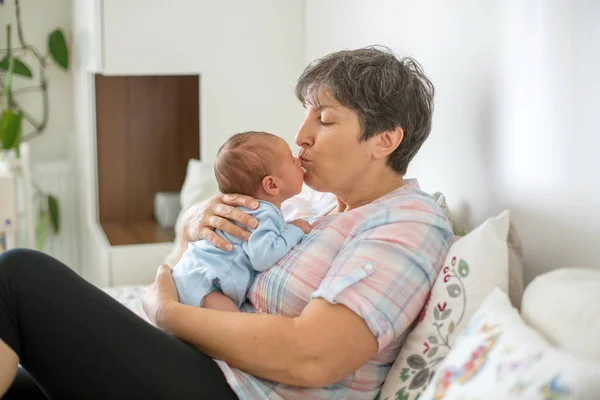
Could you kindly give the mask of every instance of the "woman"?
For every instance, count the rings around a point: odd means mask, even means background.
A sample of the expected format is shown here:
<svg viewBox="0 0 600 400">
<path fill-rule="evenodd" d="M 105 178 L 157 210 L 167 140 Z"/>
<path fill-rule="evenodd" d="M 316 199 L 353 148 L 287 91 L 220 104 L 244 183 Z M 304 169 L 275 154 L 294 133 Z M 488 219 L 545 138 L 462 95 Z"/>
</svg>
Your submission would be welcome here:
<svg viewBox="0 0 600 400">
<path fill-rule="evenodd" d="M 301 243 L 272 268 L 258 276 L 240 313 L 180 305 L 168 265 L 162 265 L 144 297 L 144 310 L 161 331 L 138 318 L 59 263 L 39 253 L 24 251 L 8 252 L 0 258 L 0 385 L 8 386 L 19 361 L 50 398 L 110 398 L 371 399 L 375 397 L 412 324 L 417 317 L 448 250 L 452 234 L 450 225 L 431 197 L 420 191 L 416 182 L 403 180 L 409 163 L 430 133 L 434 89 L 414 59 L 398 59 L 390 52 L 373 48 L 333 53 L 307 67 L 297 84 L 296 93 L 308 112 L 296 138 L 308 187 L 330 195 L 308 191 L 285 205 L 286 218 L 309 217 L 314 229 Z M 238 204 L 253 208 L 253 199 L 242 196 L 215 196 L 211 201 L 188 210 L 182 232 L 182 249 L 192 240 L 203 238 L 224 249 L 229 245 L 213 233 L 215 227 L 244 238 L 245 231 L 228 220 L 251 226 L 256 222 L 235 208 Z"/>
</svg>

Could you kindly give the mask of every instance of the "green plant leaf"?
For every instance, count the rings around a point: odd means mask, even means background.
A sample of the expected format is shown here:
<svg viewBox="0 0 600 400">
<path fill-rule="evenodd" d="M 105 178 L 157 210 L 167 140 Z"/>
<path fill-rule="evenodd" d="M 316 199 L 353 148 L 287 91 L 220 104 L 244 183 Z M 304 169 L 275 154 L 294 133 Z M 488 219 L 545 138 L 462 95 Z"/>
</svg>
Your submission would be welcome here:
<svg viewBox="0 0 600 400">
<path fill-rule="evenodd" d="M 0 121 L 0 139 L 3 149 L 8 150 L 19 147 L 21 130 L 22 116 L 22 112 L 16 113 L 12 110 L 5 110 L 2 114 Z"/>
<path fill-rule="evenodd" d="M 48 209 L 53 230 L 55 234 L 59 232 L 60 227 L 59 208 L 58 201 L 56 197 L 52 195 L 48 195 L 47 200 L 48 198 Z"/>
<path fill-rule="evenodd" d="M 56 29 L 49 35 L 48 40 L 48 46 L 49 52 L 56 63 L 64 69 L 67 70 L 69 67 L 69 56 L 67 47 L 65 37 L 61 29 Z"/>
<path fill-rule="evenodd" d="M 51 219 L 50 215 L 48 211 L 44 211 L 39 213 L 36 229 L 36 246 L 37 250 L 41 251 L 44 249 L 48 235 L 48 231 L 51 223 Z"/>
<path fill-rule="evenodd" d="M 23 62 L 17 58 L 13 58 L 13 74 L 22 76 L 28 78 L 32 78 L 33 76 L 31 69 Z M 7 55 L 0 62 L 0 70 L 5 71 L 9 71 L 9 60 Z"/>
</svg>

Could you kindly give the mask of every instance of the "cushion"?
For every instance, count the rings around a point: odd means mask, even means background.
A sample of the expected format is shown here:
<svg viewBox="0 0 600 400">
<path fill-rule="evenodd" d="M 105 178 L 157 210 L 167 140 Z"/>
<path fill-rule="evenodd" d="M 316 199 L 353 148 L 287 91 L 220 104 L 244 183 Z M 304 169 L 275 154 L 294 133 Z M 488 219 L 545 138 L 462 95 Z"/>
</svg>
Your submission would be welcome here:
<svg viewBox="0 0 600 400">
<path fill-rule="evenodd" d="M 508 240 L 509 272 L 509 282 L 508 293 L 512 303 L 515 307 L 520 308 L 520 306 L 524 290 L 524 272 L 523 261 L 524 257 L 522 243 L 514 224 L 511 222 L 509 227 Z M 456 220 L 449 208 L 444 194 L 440 192 L 435 192 L 433 196 L 437 203 L 442 209 L 451 223 L 455 234 L 461 236 L 465 236 L 463 225 Z"/>
<path fill-rule="evenodd" d="M 182 210 L 187 210 L 190 206 L 211 196 L 218 192 L 218 188 L 214 171 L 214 162 L 205 162 L 195 159 L 190 159 L 187 166 L 186 176 L 181 190 L 180 199 Z"/>
<path fill-rule="evenodd" d="M 218 187 L 214 173 L 214 162 L 205 162 L 195 159 L 190 159 L 187 167 L 186 176 L 180 194 L 180 198 L 181 210 L 177 218 L 175 225 L 175 238 L 172 249 L 165 259 L 165 263 L 174 266 L 180 258 L 179 237 L 179 233 L 181 218 L 184 212 L 197 202 L 204 201 L 218 192 Z"/>
<path fill-rule="evenodd" d="M 415 327 L 409 334 L 383 385 L 381 399 L 415 399 L 424 389 L 431 376 L 452 346 L 454 339 L 466 325 L 471 317 L 489 293 L 496 287 L 508 292 L 508 251 L 507 238 L 510 222 L 510 213 L 506 210 L 498 216 L 489 219 L 465 236 L 457 240 L 451 247 Z"/>
<path fill-rule="evenodd" d="M 524 257 L 522 244 L 521 240 L 513 223 L 510 223 L 507 242 L 508 246 L 509 268 L 509 281 L 508 294 L 512 304 L 518 309 L 520 308 L 524 291 L 524 267 L 523 263 Z"/>
<path fill-rule="evenodd" d="M 523 297 L 522 312 L 523 319 L 542 334 L 552 343 L 576 355 L 593 360 L 600 361 L 600 270 L 581 268 L 569 268 L 556 270 L 536 277 L 528 286 Z"/>
<path fill-rule="evenodd" d="M 490 293 L 457 339 L 453 348 L 440 365 L 420 400 L 442 399 L 597 399 L 600 392 L 600 364 L 587 361 L 553 347 L 531 328 L 526 325 L 516 309 L 512 307 L 508 297 L 502 290 L 496 288 Z"/>
</svg>

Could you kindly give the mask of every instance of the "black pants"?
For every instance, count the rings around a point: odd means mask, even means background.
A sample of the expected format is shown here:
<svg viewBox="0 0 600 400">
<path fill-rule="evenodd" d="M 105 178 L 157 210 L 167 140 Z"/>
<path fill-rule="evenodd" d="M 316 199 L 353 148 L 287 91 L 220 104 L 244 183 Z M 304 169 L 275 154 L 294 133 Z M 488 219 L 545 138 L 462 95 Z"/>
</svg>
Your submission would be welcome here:
<svg viewBox="0 0 600 400">
<path fill-rule="evenodd" d="M 0 338 L 18 354 L 22 368 L 5 398 L 28 399 L 37 394 L 40 398 L 67 399 L 237 399 L 217 364 L 210 358 L 188 345 L 150 325 L 99 289 L 89 283 L 60 262 L 44 254 L 28 250 L 13 250 L 0 254 Z"/>
</svg>

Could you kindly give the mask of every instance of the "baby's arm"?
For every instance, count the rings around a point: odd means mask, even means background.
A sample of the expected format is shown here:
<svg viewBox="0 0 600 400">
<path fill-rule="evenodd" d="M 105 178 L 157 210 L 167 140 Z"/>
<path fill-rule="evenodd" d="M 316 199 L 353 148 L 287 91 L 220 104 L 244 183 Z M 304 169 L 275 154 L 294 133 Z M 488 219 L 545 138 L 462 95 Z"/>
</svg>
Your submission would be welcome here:
<svg viewBox="0 0 600 400">
<path fill-rule="evenodd" d="M 310 223 L 309 223 L 305 220 L 301 219 L 297 219 L 292 221 L 289 223 L 303 230 L 303 231 L 306 235 L 312 231 L 312 227 Z"/>
<path fill-rule="evenodd" d="M 305 233 L 305 229 L 301 228 L 294 224 L 284 222 L 279 214 L 269 212 L 265 212 L 262 216 L 258 216 L 259 222 L 258 227 L 254 230 L 249 239 L 247 245 L 247 252 L 254 270 L 261 272 L 271 267 L 301 241 Z M 308 228 L 308 222 L 303 228 Z"/>
</svg>

